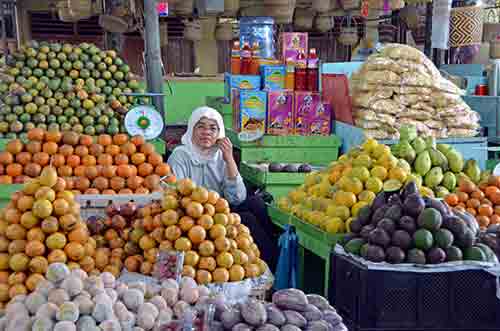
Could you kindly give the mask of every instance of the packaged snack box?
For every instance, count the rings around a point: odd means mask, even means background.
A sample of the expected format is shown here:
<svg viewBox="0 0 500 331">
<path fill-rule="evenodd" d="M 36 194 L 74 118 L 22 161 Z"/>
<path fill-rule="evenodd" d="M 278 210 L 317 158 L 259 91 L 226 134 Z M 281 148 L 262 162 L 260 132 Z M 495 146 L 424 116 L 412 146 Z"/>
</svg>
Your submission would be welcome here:
<svg viewBox="0 0 500 331">
<path fill-rule="evenodd" d="M 313 92 L 295 92 L 295 100 L 294 105 L 295 113 L 294 130 L 295 134 L 307 136 L 314 135 L 329 135 L 331 132 L 331 107 L 322 103 L 320 94 Z"/>
<path fill-rule="evenodd" d="M 293 105 L 294 101 L 294 96 L 293 91 L 283 90 L 285 91 L 269 91 L 268 94 L 267 121 L 267 133 L 271 135 L 292 135 L 294 132 L 294 109 Z"/>
<path fill-rule="evenodd" d="M 306 52 L 308 51 L 308 34 L 306 33 L 291 32 L 282 33 L 282 56 L 283 60 L 288 61 L 290 60 L 294 62 L 297 58 L 300 51 L 302 50 Z"/>
<path fill-rule="evenodd" d="M 240 128 L 240 119 L 239 121 L 240 115 L 240 90 L 236 88 L 231 89 L 232 110 L 232 114 L 233 118 L 232 125 L 233 129 L 237 132 L 239 132 Z"/>
<path fill-rule="evenodd" d="M 234 88 L 250 90 L 259 90 L 261 87 L 261 77 L 253 75 L 233 75 L 229 73 L 225 73 L 225 90 L 224 101 L 227 103 L 231 102 L 231 90 Z"/>
<path fill-rule="evenodd" d="M 266 65 L 261 67 L 261 72 L 263 89 L 270 91 L 273 90 L 281 90 L 285 88 L 285 83 L 286 67 L 282 65 Z"/>
<path fill-rule="evenodd" d="M 239 113 L 240 111 L 239 122 L 240 132 L 254 133 L 258 132 L 264 134 L 266 127 L 266 117 L 267 97 L 267 93 L 264 91 L 260 91 L 240 90 L 240 106 Z"/>
</svg>

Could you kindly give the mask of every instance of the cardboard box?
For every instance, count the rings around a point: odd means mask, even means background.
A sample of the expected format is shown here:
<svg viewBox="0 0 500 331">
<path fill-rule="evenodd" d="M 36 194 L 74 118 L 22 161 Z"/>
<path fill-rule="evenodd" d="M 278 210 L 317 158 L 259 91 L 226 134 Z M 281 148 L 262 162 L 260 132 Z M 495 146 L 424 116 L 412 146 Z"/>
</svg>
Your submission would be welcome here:
<svg viewBox="0 0 500 331">
<path fill-rule="evenodd" d="M 232 113 L 233 118 L 232 125 L 233 129 L 237 132 L 241 131 L 240 130 L 240 119 L 239 121 L 240 115 L 240 90 L 236 88 L 233 88 L 231 92 L 232 108 L 233 112 Z"/>
<path fill-rule="evenodd" d="M 283 90 L 285 87 L 285 83 L 286 67 L 283 65 L 265 65 L 260 68 L 261 72 L 263 89 L 270 91 L 275 90 Z"/>
<path fill-rule="evenodd" d="M 239 120 L 239 124 L 240 132 L 254 133 L 259 132 L 265 134 L 266 126 L 267 93 L 263 91 L 240 90 L 239 93 L 240 102 L 239 113 L 240 113 Z"/>
<path fill-rule="evenodd" d="M 284 32 L 286 33 L 282 33 L 282 57 L 283 61 L 288 61 L 290 58 L 293 62 L 297 59 L 298 55 L 301 50 L 307 54 L 308 50 L 308 33 L 288 32 Z"/>
<path fill-rule="evenodd" d="M 295 92 L 294 105 L 295 120 L 294 123 L 294 130 L 295 134 L 304 136 L 319 135 L 331 135 L 331 126 L 332 120 L 331 107 L 328 105 L 323 103 L 321 99 L 321 94 L 313 92 L 305 92 Z"/>
<path fill-rule="evenodd" d="M 285 91 L 269 91 L 268 94 L 267 119 L 267 133 L 271 135 L 281 135 L 285 136 L 294 134 L 294 95 L 293 91 L 283 90 Z"/>
<path fill-rule="evenodd" d="M 225 86 L 225 90 L 224 101 L 227 103 L 231 102 L 231 91 L 233 88 L 237 88 L 241 90 L 260 90 L 261 86 L 261 77 L 252 75 L 233 75 L 229 73 L 225 73 L 224 80 Z"/>
</svg>

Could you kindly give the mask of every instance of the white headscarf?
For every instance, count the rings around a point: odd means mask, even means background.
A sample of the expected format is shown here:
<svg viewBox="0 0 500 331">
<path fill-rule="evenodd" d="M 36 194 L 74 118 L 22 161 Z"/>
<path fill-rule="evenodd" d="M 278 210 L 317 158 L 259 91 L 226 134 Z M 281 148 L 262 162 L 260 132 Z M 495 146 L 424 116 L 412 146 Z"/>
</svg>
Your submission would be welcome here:
<svg viewBox="0 0 500 331">
<path fill-rule="evenodd" d="M 203 151 L 194 144 L 192 139 L 195 125 L 203 118 L 205 118 L 216 121 L 219 129 L 219 133 L 216 139 L 220 139 L 225 137 L 225 129 L 222 117 L 217 110 L 209 107 L 204 106 L 198 108 L 194 110 L 189 119 L 188 124 L 187 132 L 183 135 L 181 141 L 184 146 L 192 153 L 193 159 L 199 162 L 212 160 L 216 158 L 221 151 L 216 145 L 211 150 L 207 151 Z"/>
</svg>

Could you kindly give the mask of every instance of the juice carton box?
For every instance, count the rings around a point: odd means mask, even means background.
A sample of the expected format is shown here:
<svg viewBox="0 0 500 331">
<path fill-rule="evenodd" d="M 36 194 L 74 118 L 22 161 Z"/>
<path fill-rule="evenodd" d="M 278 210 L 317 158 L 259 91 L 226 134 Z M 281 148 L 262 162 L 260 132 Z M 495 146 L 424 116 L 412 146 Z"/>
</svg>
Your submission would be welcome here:
<svg viewBox="0 0 500 331">
<path fill-rule="evenodd" d="M 290 58 L 293 62 L 296 60 L 300 51 L 302 50 L 306 52 L 308 51 L 308 34 L 306 33 L 291 32 L 282 33 L 282 56 L 283 60 L 288 61 Z"/>
<path fill-rule="evenodd" d="M 331 132 L 331 107 L 322 103 L 320 94 L 312 92 L 295 92 L 295 98 L 294 107 L 295 111 L 294 130 L 295 134 L 304 136 L 317 135 L 329 135 Z"/>
<path fill-rule="evenodd" d="M 236 88 L 231 89 L 232 110 L 232 126 L 235 131 L 238 132 L 240 131 L 240 120 L 239 122 L 240 114 L 240 90 Z"/>
<path fill-rule="evenodd" d="M 259 132 L 265 134 L 266 125 L 267 92 L 263 91 L 240 90 L 240 97 L 239 122 L 240 132 L 255 133 Z"/>
<path fill-rule="evenodd" d="M 263 89 L 270 91 L 273 90 L 281 90 L 285 88 L 285 83 L 286 67 L 282 65 L 265 65 L 260 68 L 261 72 Z"/>
<path fill-rule="evenodd" d="M 227 103 L 231 102 L 230 98 L 231 96 L 231 89 L 236 88 L 240 89 L 255 90 L 259 90 L 261 87 L 261 77 L 254 75 L 233 75 L 229 73 L 225 73 L 224 80 L 225 86 L 225 90 L 224 101 Z"/>
<path fill-rule="evenodd" d="M 292 135 L 294 132 L 294 115 L 294 110 L 293 106 L 294 100 L 294 96 L 293 91 L 282 90 L 284 91 L 269 91 L 268 94 L 267 119 L 267 133 L 271 135 Z"/>
</svg>

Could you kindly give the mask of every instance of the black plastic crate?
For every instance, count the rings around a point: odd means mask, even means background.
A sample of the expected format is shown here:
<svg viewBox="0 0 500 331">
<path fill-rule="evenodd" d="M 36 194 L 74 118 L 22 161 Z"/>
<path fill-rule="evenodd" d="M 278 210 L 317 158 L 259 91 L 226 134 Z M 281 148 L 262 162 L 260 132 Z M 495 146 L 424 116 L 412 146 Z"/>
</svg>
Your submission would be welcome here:
<svg viewBox="0 0 500 331">
<path fill-rule="evenodd" d="M 348 257 L 332 253 L 331 274 L 333 284 L 330 288 L 330 300 L 345 319 L 351 331 L 425 331 L 450 331 L 454 330 L 481 331 L 500 330 L 500 301 L 496 296 L 496 277 L 484 270 L 473 270 L 442 272 L 403 272 L 379 270 L 369 270 L 363 265 Z"/>
</svg>

